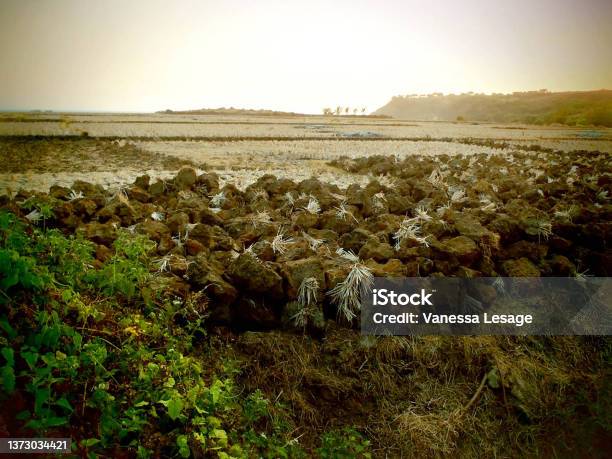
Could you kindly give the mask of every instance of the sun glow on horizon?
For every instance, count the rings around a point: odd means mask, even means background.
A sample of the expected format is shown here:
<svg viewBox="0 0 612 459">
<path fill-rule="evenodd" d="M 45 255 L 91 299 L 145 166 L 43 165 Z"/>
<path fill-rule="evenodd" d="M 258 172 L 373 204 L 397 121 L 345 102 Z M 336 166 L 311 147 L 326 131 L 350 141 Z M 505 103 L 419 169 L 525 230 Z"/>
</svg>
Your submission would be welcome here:
<svg viewBox="0 0 612 459">
<path fill-rule="evenodd" d="M 0 7 L 0 57 L 4 71 L 0 73 L 0 110 L 34 109 L 116 111 L 147 111 L 229 107 L 320 113 L 323 107 L 345 106 L 375 110 L 395 95 L 409 94 L 482 92 L 499 93 L 546 88 L 553 91 L 612 88 L 612 62 L 609 58 L 609 45 L 612 41 L 612 3 L 603 1 L 548 0 L 486 3 L 474 0 L 464 2 L 438 1 L 426 6 L 416 1 L 315 1 L 303 2 L 272 0 L 250 2 L 237 0 L 219 1 L 109 1 L 97 3 L 66 0 L 43 2 L 5 0 Z"/>
</svg>

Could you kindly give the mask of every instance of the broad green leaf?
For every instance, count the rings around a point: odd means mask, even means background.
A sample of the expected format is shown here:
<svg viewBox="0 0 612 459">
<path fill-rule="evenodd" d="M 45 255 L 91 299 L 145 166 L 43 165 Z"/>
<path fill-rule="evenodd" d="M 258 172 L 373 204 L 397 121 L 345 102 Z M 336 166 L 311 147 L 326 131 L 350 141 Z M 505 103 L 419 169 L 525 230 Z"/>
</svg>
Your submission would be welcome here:
<svg viewBox="0 0 612 459">
<path fill-rule="evenodd" d="M 72 337 L 73 342 L 76 348 L 79 349 L 81 348 L 82 340 L 83 339 L 81 334 L 75 332 L 73 336 Z"/>
<path fill-rule="evenodd" d="M 43 344 L 44 344 L 53 349 L 57 344 L 60 337 L 60 330 L 58 326 L 52 326 L 47 328 L 44 332 L 43 339 Z"/>
<path fill-rule="evenodd" d="M 49 427 L 55 427 L 64 425 L 68 423 L 68 418 L 62 417 L 50 417 L 45 419 L 44 423 Z"/>
<path fill-rule="evenodd" d="M 227 434 L 225 430 L 221 429 L 213 429 L 210 434 L 210 437 L 220 439 L 227 439 Z"/>
<path fill-rule="evenodd" d="M 168 401 L 167 406 L 168 414 L 172 420 L 176 420 L 180 415 L 183 408 L 183 403 L 182 399 L 178 397 L 174 397 Z"/>
<path fill-rule="evenodd" d="M 55 404 L 61 407 L 66 409 L 71 412 L 73 411 L 73 408 L 65 397 L 63 397 L 61 398 L 55 402 Z"/>
<path fill-rule="evenodd" d="M 188 444 L 188 440 L 186 436 L 184 435 L 179 435 L 176 441 L 179 448 L 179 454 L 184 458 L 188 458 L 190 455 L 190 450 Z"/>
<path fill-rule="evenodd" d="M 72 291 L 68 289 L 66 289 L 62 291 L 61 295 L 62 299 L 64 302 L 68 302 L 72 299 L 74 295 Z"/>
<path fill-rule="evenodd" d="M 81 439 L 80 444 L 81 446 L 87 448 L 95 445 L 99 443 L 100 443 L 101 440 L 96 438 L 90 438 L 82 440 Z"/>
<path fill-rule="evenodd" d="M 1 329 L 7 334 L 9 338 L 14 339 L 17 335 L 17 333 L 12 327 L 9 323 L 8 319 L 6 316 L 2 316 L 1 318 L 0 316 L 0 329 Z"/>
<path fill-rule="evenodd" d="M 34 368 L 39 357 L 39 354 L 34 352 L 22 351 L 21 353 L 21 357 L 25 360 L 28 365 L 30 369 L 34 369 Z"/>
<path fill-rule="evenodd" d="M 17 270 L 15 270 L 5 276 L 0 282 L 0 288 L 3 290 L 7 290 L 11 287 L 17 284 L 19 279 L 19 274 Z"/>
<path fill-rule="evenodd" d="M 7 393 L 12 393 L 15 388 L 16 380 L 14 371 L 13 367 L 5 366 L 0 369 L 0 377 L 2 380 L 2 385 Z"/>
<path fill-rule="evenodd" d="M 41 411 L 43 406 L 48 400 L 50 396 L 50 389 L 47 387 L 43 388 L 38 388 L 35 392 L 35 413 L 39 414 Z"/>
<path fill-rule="evenodd" d="M 43 427 L 43 423 L 39 420 L 35 419 L 32 419 L 25 424 L 25 427 L 31 429 L 35 430 L 39 430 Z"/>
<path fill-rule="evenodd" d="M 217 404 L 221 396 L 222 391 L 223 387 L 223 383 L 219 380 L 215 380 L 210 389 L 211 398 L 212 398 L 212 403 Z"/>
<path fill-rule="evenodd" d="M 13 367 L 14 367 L 14 353 L 13 349 L 8 347 L 5 347 L 0 351 L 2 355 L 6 360 L 8 366 Z"/>
</svg>

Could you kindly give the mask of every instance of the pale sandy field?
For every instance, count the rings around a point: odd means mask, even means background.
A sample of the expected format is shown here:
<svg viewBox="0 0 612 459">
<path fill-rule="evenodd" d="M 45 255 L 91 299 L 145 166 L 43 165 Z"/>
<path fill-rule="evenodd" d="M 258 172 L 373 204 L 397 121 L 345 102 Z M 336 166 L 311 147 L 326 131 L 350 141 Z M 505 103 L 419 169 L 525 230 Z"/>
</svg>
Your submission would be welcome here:
<svg viewBox="0 0 612 459">
<path fill-rule="evenodd" d="M 135 114 L 0 114 L 0 155 L 4 160 L 0 165 L 0 192 L 22 189 L 45 191 L 53 184 L 69 186 L 77 179 L 112 187 L 123 186 L 132 182 L 139 175 L 146 173 L 153 178 L 170 178 L 183 164 L 190 164 L 201 170 L 215 170 L 223 181 L 230 181 L 243 189 L 265 173 L 299 180 L 314 176 L 341 186 L 365 181 L 363 176 L 353 175 L 329 166 L 328 161 L 343 157 L 352 158 L 375 155 L 395 156 L 399 159 L 412 155 L 502 154 L 533 145 L 564 151 L 578 150 L 612 152 L 612 129 L 546 127 L 485 123 L 458 123 L 428 122 L 360 117 L 199 115 Z M 13 136 L 22 136 L 17 143 Z M 85 132 L 89 138 L 81 139 Z"/>
</svg>

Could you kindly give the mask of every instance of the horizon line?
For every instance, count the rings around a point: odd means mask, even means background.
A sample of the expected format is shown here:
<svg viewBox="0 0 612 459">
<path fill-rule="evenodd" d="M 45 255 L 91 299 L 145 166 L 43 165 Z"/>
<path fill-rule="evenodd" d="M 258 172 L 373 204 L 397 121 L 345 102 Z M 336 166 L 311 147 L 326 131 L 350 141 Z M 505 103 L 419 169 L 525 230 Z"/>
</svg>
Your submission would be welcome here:
<svg viewBox="0 0 612 459">
<path fill-rule="evenodd" d="M 221 107 L 209 108 L 201 107 L 199 108 L 188 108 L 178 109 L 166 108 L 154 110 L 115 110 L 85 109 L 57 108 L 0 108 L 0 114 L 11 113 L 50 113 L 113 114 L 162 114 L 166 111 L 176 112 L 228 110 L 261 111 L 278 112 L 297 115 L 321 115 L 321 112 L 304 112 L 265 108 L 225 107 Z M 612 91 L 612 89 L 605 88 L 572 90 L 552 91 L 545 88 L 536 90 L 527 90 L 507 92 L 480 92 L 470 91 L 457 93 L 453 92 L 448 93 L 440 92 L 435 92 L 416 94 L 412 94 L 408 93 L 404 94 L 392 95 L 389 100 L 398 97 L 413 97 L 468 96 L 509 96 L 524 93 L 561 94 L 587 92 L 601 92 Z M 351 106 L 331 104 L 331 108 L 339 106 L 343 108 Z M 379 108 L 377 108 L 367 114 L 373 113 Z M 363 107 L 359 104 L 359 108 Z"/>
</svg>

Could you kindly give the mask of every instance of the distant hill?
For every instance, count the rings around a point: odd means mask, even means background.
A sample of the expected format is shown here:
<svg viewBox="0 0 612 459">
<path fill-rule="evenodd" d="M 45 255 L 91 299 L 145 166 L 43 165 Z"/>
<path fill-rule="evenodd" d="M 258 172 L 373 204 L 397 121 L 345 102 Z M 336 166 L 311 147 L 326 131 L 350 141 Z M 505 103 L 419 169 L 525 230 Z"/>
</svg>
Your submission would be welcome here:
<svg viewBox="0 0 612 459">
<path fill-rule="evenodd" d="M 287 112 L 268 110 L 242 109 L 230 107 L 232 108 L 202 109 L 186 110 L 180 111 L 166 110 L 155 112 L 158 113 L 164 114 L 195 115 L 244 115 L 267 116 L 309 116 L 303 114 L 292 112 Z"/>
<path fill-rule="evenodd" d="M 170 109 L 158 111 L 155 113 L 162 114 L 191 115 L 238 115 L 261 116 L 266 116 L 277 117 L 281 116 L 288 117 L 319 117 L 322 115 L 314 114 L 305 114 L 293 112 L 288 112 L 260 109 L 243 109 L 230 107 L 232 108 L 205 109 L 207 108 L 200 109 L 176 111 Z M 331 113 L 324 116 L 331 116 L 343 118 L 388 118 L 388 116 L 372 114 L 344 114 L 336 115 Z"/>
<path fill-rule="evenodd" d="M 458 95 L 445 95 L 438 93 L 422 96 L 415 95 L 395 96 L 384 106 L 374 112 L 375 115 L 385 115 L 397 118 L 416 120 L 515 122 L 531 124 L 560 124 L 576 126 L 603 126 L 612 127 L 612 90 L 565 92 L 550 92 L 546 90 L 518 92 L 510 94 L 494 94 L 490 95 L 470 93 Z"/>
</svg>

